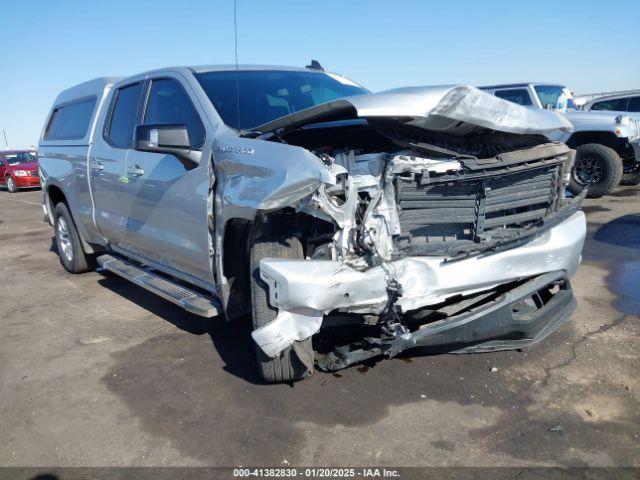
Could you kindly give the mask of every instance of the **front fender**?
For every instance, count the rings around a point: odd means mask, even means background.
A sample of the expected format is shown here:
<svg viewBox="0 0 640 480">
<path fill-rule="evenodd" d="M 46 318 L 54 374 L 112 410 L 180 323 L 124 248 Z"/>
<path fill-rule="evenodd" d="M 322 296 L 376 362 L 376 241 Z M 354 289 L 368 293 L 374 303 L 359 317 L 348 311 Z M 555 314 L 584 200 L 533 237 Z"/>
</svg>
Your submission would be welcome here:
<svg viewBox="0 0 640 480">
<path fill-rule="evenodd" d="M 215 178 L 214 195 L 214 222 L 215 266 L 218 289 L 223 299 L 228 297 L 229 287 L 224 272 L 224 237 L 228 222 L 234 219 L 240 219 L 253 222 L 257 214 L 282 209 L 295 204 L 316 191 L 322 183 L 335 183 L 335 179 L 320 158 L 304 148 L 268 141 L 238 137 L 234 132 L 223 132 L 216 139 L 213 149 L 212 161 Z"/>
</svg>

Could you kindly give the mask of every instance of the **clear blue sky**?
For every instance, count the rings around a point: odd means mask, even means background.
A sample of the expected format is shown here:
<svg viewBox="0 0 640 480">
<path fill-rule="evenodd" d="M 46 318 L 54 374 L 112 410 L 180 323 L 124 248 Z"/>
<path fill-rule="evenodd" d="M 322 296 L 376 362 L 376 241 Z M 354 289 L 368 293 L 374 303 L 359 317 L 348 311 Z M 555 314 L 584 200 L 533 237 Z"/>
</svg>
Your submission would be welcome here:
<svg viewBox="0 0 640 480">
<path fill-rule="evenodd" d="M 319 60 L 327 69 L 344 74 L 375 91 L 400 86 L 462 83 L 475 85 L 527 80 L 561 82 L 578 92 L 634 88 L 640 88 L 640 11 L 637 0 L 597 1 L 524 1 L 314 0 L 238 0 L 239 48 L 240 63 L 254 63 L 303 66 L 312 58 Z M 6 129 L 12 147 L 34 145 L 53 99 L 60 90 L 92 78 L 108 75 L 127 75 L 162 66 L 233 63 L 233 0 L 131 1 L 0 0 L 0 129 Z"/>
</svg>

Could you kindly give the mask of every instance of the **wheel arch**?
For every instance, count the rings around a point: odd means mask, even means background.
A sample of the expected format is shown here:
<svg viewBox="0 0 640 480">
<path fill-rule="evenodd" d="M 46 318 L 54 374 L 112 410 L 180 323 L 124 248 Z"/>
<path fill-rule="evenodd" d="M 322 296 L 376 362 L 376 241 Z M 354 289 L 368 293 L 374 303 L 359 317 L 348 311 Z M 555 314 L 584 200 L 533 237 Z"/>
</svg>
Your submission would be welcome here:
<svg viewBox="0 0 640 480">
<path fill-rule="evenodd" d="M 49 222 L 53 227 L 54 223 L 54 215 L 53 213 L 56 207 L 60 203 L 64 203 L 68 210 L 81 243 L 84 252 L 88 254 L 96 254 L 96 249 L 85 240 L 81 232 L 78 228 L 76 219 L 75 219 L 71 208 L 64 192 L 59 186 L 52 184 L 53 185 L 48 185 L 44 197 L 46 204 L 46 209 Z"/>
<path fill-rule="evenodd" d="M 624 140 L 616 136 L 615 133 L 606 131 L 583 131 L 579 132 L 575 132 L 569 137 L 565 143 L 571 148 L 575 149 L 580 146 L 591 143 L 600 144 L 608 147 L 620 154 L 625 142 Z"/>
<path fill-rule="evenodd" d="M 240 311 L 235 308 L 236 303 L 242 303 L 243 294 L 249 293 L 250 287 L 250 252 L 252 239 L 267 229 L 276 229 L 284 235 L 293 235 L 299 237 L 306 255 L 310 253 L 306 251 L 306 244 L 305 240 L 314 225 L 319 225 L 326 222 L 302 212 L 296 212 L 291 206 L 283 209 L 267 212 L 260 212 L 251 220 L 244 218 L 229 218 L 224 225 L 221 243 L 221 247 L 218 271 L 218 289 L 228 321 L 248 312 Z M 233 295 L 239 295 L 237 302 Z M 327 223 L 326 227 L 331 228 Z"/>
</svg>

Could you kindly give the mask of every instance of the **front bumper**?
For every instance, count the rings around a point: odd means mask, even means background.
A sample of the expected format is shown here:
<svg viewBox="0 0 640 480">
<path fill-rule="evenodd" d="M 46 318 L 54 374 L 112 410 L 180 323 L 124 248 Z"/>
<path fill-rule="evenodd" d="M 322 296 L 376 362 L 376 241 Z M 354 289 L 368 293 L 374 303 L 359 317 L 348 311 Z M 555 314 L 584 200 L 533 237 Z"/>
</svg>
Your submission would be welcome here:
<svg viewBox="0 0 640 480">
<path fill-rule="evenodd" d="M 491 254 L 486 254 L 454 261 L 441 257 L 408 257 L 362 271 L 336 261 L 304 261 L 265 258 L 260 263 L 260 275 L 269 287 L 270 303 L 278 308 L 278 316 L 270 323 L 253 331 L 251 336 L 267 355 L 274 357 L 293 343 L 308 338 L 320 329 L 324 315 L 334 310 L 355 313 L 381 314 L 388 305 L 390 283 L 400 286 L 402 294 L 395 304 L 401 312 L 408 312 L 427 306 L 439 304 L 451 297 L 488 290 L 500 285 L 553 272 L 563 272 L 569 278 L 578 268 L 586 232 L 585 216 L 579 210 L 560 223 L 520 246 Z"/>
<path fill-rule="evenodd" d="M 40 178 L 37 176 L 26 175 L 28 176 L 14 176 L 15 182 L 18 188 L 35 188 L 41 186 L 40 182 Z"/>
<path fill-rule="evenodd" d="M 628 157 L 623 159 L 624 174 L 622 178 L 622 186 L 627 182 L 632 182 L 634 185 L 640 178 L 640 138 L 638 138 L 633 141 L 629 142 L 633 150 L 633 156 Z"/>
<path fill-rule="evenodd" d="M 554 331 L 568 319 L 576 306 L 569 281 L 565 272 L 559 271 L 541 275 L 528 280 L 480 307 L 427 324 L 416 330 L 393 338 L 366 338 L 357 344 L 338 347 L 320 358 L 318 362 L 319 368 L 329 371 L 338 370 L 373 357 L 383 355 L 390 358 L 408 349 L 418 347 L 434 347 L 452 353 L 472 353 L 521 348 L 540 341 Z"/>
<path fill-rule="evenodd" d="M 630 142 L 630 143 L 633 149 L 636 162 L 640 162 L 640 138 L 639 138 L 631 142 Z"/>
</svg>

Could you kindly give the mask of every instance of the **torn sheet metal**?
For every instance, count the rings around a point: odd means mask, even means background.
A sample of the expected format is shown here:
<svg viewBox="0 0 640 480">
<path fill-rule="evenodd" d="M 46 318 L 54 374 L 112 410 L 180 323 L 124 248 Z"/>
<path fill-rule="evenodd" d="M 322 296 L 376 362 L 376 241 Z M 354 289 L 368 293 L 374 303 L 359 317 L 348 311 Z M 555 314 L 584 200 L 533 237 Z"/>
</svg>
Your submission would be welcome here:
<svg viewBox="0 0 640 480">
<path fill-rule="evenodd" d="M 565 271 L 570 277 L 577 270 L 586 233 L 585 219 L 583 212 L 576 212 L 571 217 L 520 247 L 497 253 L 448 262 L 443 257 L 408 257 L 363 271 L 359 271 L 341 262 L 333 261 L 308 261 L 273 259 L 263 259 L 260 264 L 260 277 L 268 284 L 271 302 L 280 311 L 274 321 L 252 332 L 254 340 L 269 355 L 273 357 L 296 340 L 301 340 L 318 331 L 324 314 L 336 309 L 356 313 L 381 313 L 387 304 L 389 276 L 401 285 L 402 293 L 396 304 L 404 312 L 439 303 L 454 295 L 466 294 L 491 288 L 497 285 L 553 271 Z"/>
</svg>

